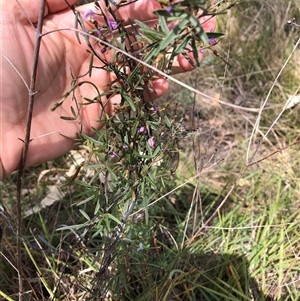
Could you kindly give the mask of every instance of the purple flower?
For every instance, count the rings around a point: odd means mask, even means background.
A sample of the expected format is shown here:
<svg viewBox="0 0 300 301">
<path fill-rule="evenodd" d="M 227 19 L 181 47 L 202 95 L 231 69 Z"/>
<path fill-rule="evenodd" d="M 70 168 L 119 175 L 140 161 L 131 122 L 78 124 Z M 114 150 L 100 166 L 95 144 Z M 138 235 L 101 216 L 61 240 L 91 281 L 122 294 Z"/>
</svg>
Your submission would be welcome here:
<svg viewBox="0 0 300 301">
<path fill-rule="evenodd" d="M 112 151 L 110 154 L 111 158 L 115 158 L 119 156 L 115 153 L 117 152 Z"/>
<path fill-rule="evenodd" d="M 83 17 L 85 21 L 90 21 L 90 22 L 94 20 L 95 16 L 95 14 L 93 10 L 89 9 L 84 13 Z"/>
<path fill-rule="evenodd" d="M 209 44 L 212 45 L 216 44 L 216 42 L 217 42 L 215 38 L 210 38 L 209 40 Z M 210 32 L 213 32 L 213 30 L 211 27 Z"/>
<path fill-rule="evenodd" d="M 95 29 L 94 32 L 94 36 L 99 37 L 100 37 L 101 33 L 99 29 Z"/>
<path fill-rule="evenodd" d="M 147 130 L 145 126 L 143 126 L 139 128 L 137 132 L 139 133 L 137 134 L 146 134 L 147 132 Z"/>
<path fill-rule="evenodd" d="M 154 137 L 150 137 L 148 140 L 148 143 L 151 148 L 154 148 L 155 144 Z"/>
<path fill-rule="evenodd" d="M 116 29 L 118 26 L 117 22 L 110 17 L 107 18 L 108 26 L 111 31 Z"/>
<path fill-rule="evenodd" d="M 216 44 L 217 42 L 215 38 L 210 38 L 209 40 L 209 44 L 212 45 Z"/>
<path fill-rule="evenodd" d="M 158 105 L 157 104 L 153 104 L 153 108 L 155 114 L 156 113 L 158 112 Z"/>
<path fill-rule="evenodd" d="M 107 48 L 105 46 L 101 48 L 100 51 L 103 55 L 106 51 L 107 49 Z"/>
<path fill-rule="evenodd" d="M 89 30 L 89 34 L 99 38 L 101 34 L 100 30 L 98 29 L 94 29 L 90 31 Z"/>
<path fill-rule="evenodd" d="M 171 6 L 167 6 L 166 9 L 167 13 L 171 13 L 173 11 L 173 7 Z"/>
</svg>

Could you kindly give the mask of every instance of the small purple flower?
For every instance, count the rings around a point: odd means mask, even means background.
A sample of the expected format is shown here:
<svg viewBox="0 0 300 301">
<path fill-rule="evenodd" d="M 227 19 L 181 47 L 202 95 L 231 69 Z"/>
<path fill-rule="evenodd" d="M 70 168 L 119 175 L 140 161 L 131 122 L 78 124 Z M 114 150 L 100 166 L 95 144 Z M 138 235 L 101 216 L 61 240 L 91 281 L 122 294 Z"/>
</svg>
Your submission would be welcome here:
<svg viewBox="0 0 300 301">
<path fill-rule="evenodd" d="M 145 126 L 143 126 L 139 128 L 137 132 L 139 133 L 137 134 L 147 134 L 147 130 Z"/>
<path fill-rule="evenodd" d="M 99 37 L 100 37 L 101 33 L 99 29 L 95 29 L 94 32 L 94 36 Z"/>
<path fill-rule="evenodd" d="M 116 29 L 118 26 L 117 22 L 110 17 L 107 18 L 108 26 L 111 31 Z"/>
<path fill-rule="evenodd" d="M 94 29 L 90 31 L 89 30 L 89 34 L 99 38 L 101 34 L 100 30 L 98 29 Z"/>
<path fill-rule="evenodd" d="M 167 6 L 166 10 L 168 14 L 169 12 L 169 14 L 173 11 L 173 7 L 171 6 Z"/>
<path fill-rule="evenodd" d="M 157 104 L 153 104 L 153 108 L 155 114 L 156 113 L 158 112 L 158 105 Z"/>
<path fill-rule="evenodd" d="M 209 44 L 212 45 L 216 44 L 217 42 L 215 38 L 210 38 L 209 40 Z"/>
<path fill-rule="evenodd" d="M 115 158 L 119 156 L 115 153 L 117 152 L 112 151 L 110 154 L 111 158 Z"/>
<path fill-rule="evenodd" d="M 148 143 L 151 148 L 154 148 L 155 144 L 154 137 L 150 137 L 148 140 Z"/>
<path fill-rule="evenodd" d="M 100 51 L 103 55 L 106 51 L 107 49 L 107 48 L 105 46 L 101 48 Z"/>
<path fill-rule="evenodd" d="M 90 21 L 90 22 L 94 21 L 95 15 L 94 11 L 90 9 L 89 9 L 84 13 L 83 17 L 85 21 Z"/>
</svg>

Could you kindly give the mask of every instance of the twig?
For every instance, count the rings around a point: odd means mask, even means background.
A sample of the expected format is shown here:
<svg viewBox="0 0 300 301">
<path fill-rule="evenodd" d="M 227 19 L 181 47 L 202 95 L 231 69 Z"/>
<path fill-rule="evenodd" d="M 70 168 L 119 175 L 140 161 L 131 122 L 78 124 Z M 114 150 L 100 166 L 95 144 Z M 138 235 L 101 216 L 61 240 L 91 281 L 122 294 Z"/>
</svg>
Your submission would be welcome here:
<svg viewBox="0 0 300 301">
<path fill-rule="evenodd" d="M 23 281 L 21 247 L 22 240 L 20 239 L 21 235 L 21 194 L 22 184 L 28 149 L 30 141 L 30 136 L 32 117 L 33 113 L 34 99 L 36 92 L 36 79 L 39 54 L 42 37 L 42 31 L 46 1 L 47 0 L 41 0 L 40 11 L 39 10 L 38 22 L 36 32 L 36 41 L 34 50 L 33 63 L 30 82 L 29 93 L 29 100 L 27 112 L 26 129 L 23 148 L 21 158 L 20 165 L 17 182 L 17 268 L 19 272 L 18 276 L 19 280 L 19 301 L 23 301 Z"/>
<path fill-rule="evenodd" d="M 280 148 L 275 151 L 274 151 L 268 155 L 267 155 L 261 159 L 256 160 L 255 162 L 251 162 L 247 164 L 247 167 L 251 167 L 249 166 L 255 165 L 265 160 L 278 153 L 281 153 L 282 151 L 287 149 L 296 144 L 300 143 L 300 140 L 299 139 L 294 142 L 284 147 Z"/>
</svg>

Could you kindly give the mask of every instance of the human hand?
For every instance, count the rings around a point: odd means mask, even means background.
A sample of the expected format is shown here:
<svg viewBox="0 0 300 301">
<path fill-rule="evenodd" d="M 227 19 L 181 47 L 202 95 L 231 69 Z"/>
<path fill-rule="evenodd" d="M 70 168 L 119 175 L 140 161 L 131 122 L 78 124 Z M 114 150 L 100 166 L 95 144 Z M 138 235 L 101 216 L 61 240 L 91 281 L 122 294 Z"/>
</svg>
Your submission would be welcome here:
<svg viewBox="0 0 300 301">
<path fill-rule="evenodd" d="M 67 98 L 61 106 L 54 111 L 50 109 L 58 102 L 65 91 L 69 89 L 72 79 L 72 75 L 84 74 L 89 68 L 90 59 L 87 47 L 84 43 L 80 45 L 73 31 L 57 31 L 43 37 L 40 52 L 36 83 L 37 91 L 35 98 L 31 130 L 31 140 L 29 147 L 26 164 L 28 166 L 53 159 L 72 149 L 74 142 L 64 137 L 75 137 L 81 130 L 88 135 L 92 135 L 92 127 L 100 129 L 101 125 L 98 120 L 103 107 L 97 103 L 81 107 L 81 125 L 76 121 L 67 121 L 59 118 L 63 115 L 68 115 L 72 101 L 71 97 Z M 0 100 L 0 180 L 15 170 L 19 167 L 23 144 L 20 139 L 24 139 L 26 123 L 29 92 L 23 80 L 29 85 L 32 66 L 36 32 L 25 15 L 24 11 L 33 24 L 37 23 L 40 0 L 19 0 L 22 10 L 15 0 L 0 0 L 1 7 L 0 24 L 2 29 L 1 52 L 1 62 L 2 66 Z M 63 28 L 74 28 L 74 14 L 63 0 L 47 0 L 43 29 L 43 33 Z M 132 4 L 119 9 L 118 14 L 122 20 L 137 19 L 145 21 L 155 18 L 154 11 L 160 8 L 160 4 L 154 0 L 140 0 Z M 112 74 L 102 69 L 93 71 L 93 78 L 85 77 L 103 92 L 112 80 Z M 162 95 L 168 90 L 168 82 L 161 78 L 153 81 L 153 99 Z M 177 60 L 178 64 L 174 71 L 187 71 L 193 68 L 183 56 L 179 55 Z M 83 86 L 76 90 L 76 94 L 88 97 L 95 93 L 88 84 Z M 214 30 L 216 25 L 215 19 L 210 19 L 202 25 L 206 31 Z M 89 4 L 77 8 L 82 14 L 89 8 L 93 9 L 94 4 Z M 108 114 L 112 114 L 112 104 L 107 104 L 106 109 Z M 74 4 L 77 0 L 69 0 L 69 4 Z"/>
</svg>

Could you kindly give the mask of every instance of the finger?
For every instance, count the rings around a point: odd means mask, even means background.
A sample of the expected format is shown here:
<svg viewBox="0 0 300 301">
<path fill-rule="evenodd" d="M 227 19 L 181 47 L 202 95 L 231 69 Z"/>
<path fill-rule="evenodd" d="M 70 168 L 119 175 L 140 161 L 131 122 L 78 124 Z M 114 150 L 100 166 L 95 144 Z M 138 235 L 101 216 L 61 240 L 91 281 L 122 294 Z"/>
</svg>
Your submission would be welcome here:
<svg viewBox="0 0 300 301">
<path fill-rule="evenodd" d="M 160 78 L 152 81 L 150 88 L 148 91 L 145 91 L 144 96 L 145 101 L 151 101 L 156 99 L 164 95 L 167 91 L 169 87 L 169 84 L 167 80 L 162 78 Z"/>
<path fill-rule="evenodd" d="M 19 1 L 11 0 L 3 0 L 1 8 L 2 17 L 4 18 L 5 16 L 9 17 L 10 21 L 20 22 L 22 23 L 29 24 L 29 19 L 33 23 L 37 23 L 41 2 L 40 0 L 17 0 Z M 63 0 L 45 0 L 46 4 L 44 16 L 62 11 L 68 8 L 68 4 Z M 78 0 L 67 0 L 70 5 L 74 4 Z M 10 13 L 5 14 L 6 11 Z"/>
<path fill-rule="evenodd" d="M 79 0 L 47 0 L 47 5 L 49 14 L 53 14 L 64 10 L 67 9 L 78 1 Z"/>
</svg>

